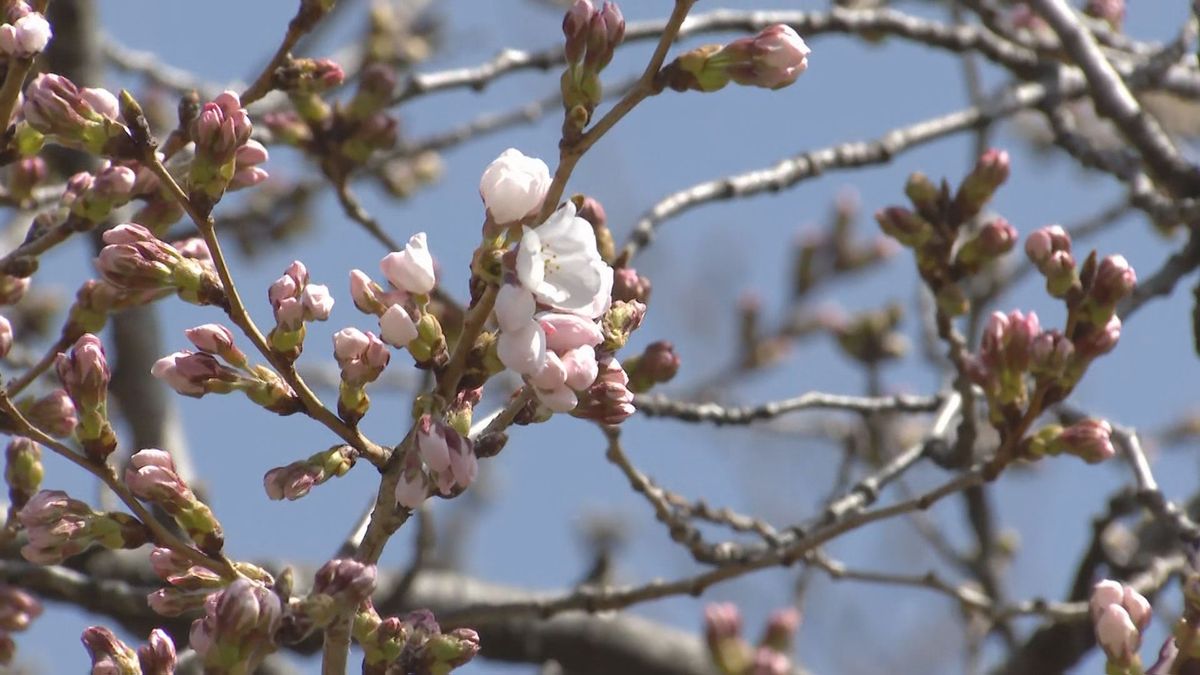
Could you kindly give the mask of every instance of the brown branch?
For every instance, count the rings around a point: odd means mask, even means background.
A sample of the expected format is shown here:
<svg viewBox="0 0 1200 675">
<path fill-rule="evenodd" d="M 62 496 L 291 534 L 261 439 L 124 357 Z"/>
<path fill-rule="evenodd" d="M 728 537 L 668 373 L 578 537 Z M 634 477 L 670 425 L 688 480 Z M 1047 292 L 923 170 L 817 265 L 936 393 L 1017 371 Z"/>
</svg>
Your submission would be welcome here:
<svg viewBox="0 0 1200 675">
<path fill-rule="evenodd" d="M 752 406 L 726 407 L 714 402 L 698 403 L 672 400 L 660 395 L 639 395 L 635 400 L 635 406 L 640 413 L 650 417 L 667 417 L 689 422 L 710 422 L 718 426 L 731 425 L 747 425 L 760 420 L 771 419 L 794 412 L 809 410 L 835 410 L 866 414 L 882 412 L 897 412 L 908 413 L 931 412 L 937 409 L 942 400 L 940 397 L 900 395 L 877 397 L 848 396 L 815 392 L 809 392 L 796 397 Z"/>
</svg>

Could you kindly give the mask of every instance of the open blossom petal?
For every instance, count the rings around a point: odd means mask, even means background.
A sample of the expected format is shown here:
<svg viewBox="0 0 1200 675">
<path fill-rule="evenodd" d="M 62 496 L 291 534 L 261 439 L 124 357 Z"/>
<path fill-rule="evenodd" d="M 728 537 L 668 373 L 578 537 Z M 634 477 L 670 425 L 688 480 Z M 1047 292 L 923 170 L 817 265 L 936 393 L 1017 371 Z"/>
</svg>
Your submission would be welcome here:
<svg viewBox="0 0 1200 675">
<path fill-rule="evenodd" d="M 553 389 L 543 389 L 539 388 L 535 389 L 536 394 L 539 400 L 544 405 L 553 412 L 560 413 L 569 412 L 575 408 L 578 402 L 575 392 L 565 385 L 562 385 Z"/>
<path fill-rule="evenodd" d="M 604 262 L 598 253 L 594 231 L 587 221 L 576 216 L 574 205 L 569 202 L 553 214 L 538 230 L 526 228 L 517 252 L 516 271 L 521 283 L 534 294 L 537 300 L 556 309 L 595 318 L 607 307 L 612 287 L 612 270 Z"/>
<path fill-rule="evenodd" d="M 575 314 L 559 313 L 544 313 L 536 317 L 545 332 L 548 348 L 562 354 L 583 345 L 595 346 L 600 344 L 603 340 L 603 335 L 599 326 L 595 321 Z"/>
<path fill-rule="evenodd" d="M 567 374 L 562 361 L 557 354 L 551 351 L 547 353 L 544 365 L 537 373 L 530 378 L 530 382 L 536 387 L 549 390 L 563 386 L 566 381 Z"/>
<path fill-rule="evenodd" d="M 530 321 L 527 325 L 515 331 L 502 331 L 497 342 L 498 355 L 502 363 L 511 370 L 523 375 L 534 375 L 541 369 L 547 358 L 546 337 L 538 322 Z"/>
<path fill-rule="evenodd" d="M 434 287 L 436 282 L 433 259 L 428 249 L 425 232 L 421 232 L 413 236 L 406 245 L 405 250 L 391 253 L 384 257 L 380 264 L 382 272 L 396 288 L 415 294 L 428 294 Z"/>
<path fill-rule="evenodd" d="M 504 284 L 499 289 L 495 304 L 496 319 L 502 330 L 509 331 L 519 330 L 532 321 L 536 307 L 534 299 L 531 293 L 521 286 L 512 284 Z"/>
</svg>

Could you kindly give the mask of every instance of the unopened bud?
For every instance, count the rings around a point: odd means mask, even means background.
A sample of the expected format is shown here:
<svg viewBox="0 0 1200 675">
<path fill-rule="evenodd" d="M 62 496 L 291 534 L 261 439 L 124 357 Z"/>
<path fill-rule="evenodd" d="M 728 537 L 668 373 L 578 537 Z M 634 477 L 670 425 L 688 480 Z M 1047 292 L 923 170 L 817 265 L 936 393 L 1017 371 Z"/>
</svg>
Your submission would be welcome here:
<svg viewBox="0 0 1200 675">
<path fill-rule="evenodd" d="M 876 212 L 875 217 L 883 232 L 892 237 L 905 246 L 913 248 L 920 247 L 933 236 L 933 227 L 919 215 L 902 207 L 889 207 Z"/>
<path fill-rule="evenodd" d="M 654 385 L 666 383 L 673 379 L 680 366 L 680 359 L 672 344 L 666 341 L 658 341 L 648 345 L 642 354 L 627 360 L 624 365 L 625 370 L 629 378 L 629 389 L 636 393 L 643 393 L 650 390 Z"/>
<path fill-rule="evenodd" d="M 956 214 L 960 222 L 969 220 L 979 213 L 995 192 L 1008 178 L 1010 170 L 1009 156 L 1005 150 L 989 149 L 981 155 L 974 169 L 969 173 L 960 186 L 955 196 L 954 205 Z"/>
</svg>

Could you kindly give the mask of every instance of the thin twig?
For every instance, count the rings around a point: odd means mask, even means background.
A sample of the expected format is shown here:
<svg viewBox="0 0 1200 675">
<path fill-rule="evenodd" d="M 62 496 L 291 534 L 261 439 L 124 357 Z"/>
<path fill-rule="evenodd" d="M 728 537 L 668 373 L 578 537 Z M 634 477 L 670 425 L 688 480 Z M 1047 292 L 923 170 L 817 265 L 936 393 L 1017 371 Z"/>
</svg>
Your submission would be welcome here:
<svg viewBox="0 0 1200 675">
<path fill-rule="evenodd" d="M 710 422 L 719 426 L 728 425 L 747 425 L 756 421 L 770 419 L 794 412 L 806 410 L 838 410 L 866 414 L 882 412 L 916 413 L 935 411 L 943 400 L 939 397 L 900 395 L 876 397 L 849 396 L 816 392 L 809 392 L 796 397 L 752 406 L 734 407 L 725 407 L 714 402 L 698 403 L 671 400 L 661 395 L 639 395 L 635 400 L 635 406 L 639 412 L 650 417 L 668 417 L 690 422 Z"/>
</svg>

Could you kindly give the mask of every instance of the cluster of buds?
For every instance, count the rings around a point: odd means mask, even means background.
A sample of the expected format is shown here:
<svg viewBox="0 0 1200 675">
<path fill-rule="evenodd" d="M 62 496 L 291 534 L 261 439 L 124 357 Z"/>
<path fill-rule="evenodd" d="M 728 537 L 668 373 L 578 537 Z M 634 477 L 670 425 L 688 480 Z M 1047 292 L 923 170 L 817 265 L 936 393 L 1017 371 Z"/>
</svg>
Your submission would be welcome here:
<svg viewBox="0 0 1200 675">
<path fill-rule="evenodd" d="M 141 646 L 135 651 L 118 638 L 111 630 L 100 626 L 93 626 L 84 630 L 81 639 L 91 658 L 93 673 L 111 673 L 115 675 L 174 675 L 176 667 L 177 659 L 175 646 L 169 635 L 161 629 L 154 629 L 150 634 L 146 644 Z"/>
<path fill-rule="evenodd" d="M 685 53 L 666 66 L 660 76 L 665 84 L 675 90 L 709 92 L 716 91 L 733 82 L 741 85 L 777 89 L 790 85 L 808 68 L 807 58 L 811 51 L 802 38 L 789 26 L 777 24 L 765 29 L 756 35 L 736 40 L 726 45 L 707 45 Z"/>
<path fill-rule="evenodd" d="M 1143 673 L 1142 666 L 1138 652 L 1142 641 L 1142 634 L 1150 622 L 1152 609 L 1148 601 L 1133 588 L 1112 580 L 1105 580 L 1095 584 L 1089 604 L 1090 613 L 1095 629 L 1096 637 L 1108 660 L 1107 672 L 1116 675 L 1130 675 Z"/>
<path fill-rule="evenodd" d="M 792 671 L 791 653 L 796 632 L 800 622 L 800 614 L 794 609 L 781 609 L 771 614 L 761 639 L 756 647 L 750 645 L 742 636 L 742 619 L 737 606 L 727 603 L 713 603 L 705 608 L 705 636 L 710 656 L 714 664 L 722 675 L 786 675 Z"/>
<path fill-rule="evenodd" d="M 1032 459 L 1036 459 L 1046 455 L 1070 454 L 1078 457 L 1089 463 L 1099 463 L 1114 457 L 1116 452 L 1112 442 L 1112 427 L 1107 421 L 1089 418 L 1077 422 L 1066 427 L 1055 424 L 1047 425 L 1025 441 L 1022 454 Z"/>
<path fill-rule="evenodd" d="M 182 299 L 193 304 L 225 306 L 227 300 L 223 289 L 205 249 L 202 256 L 184 251 L 161 240 L 142 225 L 131 223 L 116 226 L 103 234 L 105 245 L 96 260 L 96 265 L 104 279 L 116 288 L 127 291 L 147 291 L 172 290 Z"/>
<path fill-rule="evenodd" d="M 326 285 L 309 284 L 309 274 L 304 264 L 295 260 L 277 280 L 272 283 L 268 290 L 268 298 L 272 308 L 276 324 L 268 336 L 268 341 L 274 350 L 290 360 L 295 360 L 300 354 L 306 333 L 305 322 L 324 321 L 330 317 L 334 302 Z"/>
<path fill-rule="evenodd" d="M 436 286 L 435 264 L 428 248 L 425 232 L 421 232 L 411 237 L 403 250 L 390 253 L 381 260 L 380 268 L 390 287 L 385 289 L 360 270 L 352 270 L 350 274 L 350 286 L 352 298 L 357 309 L 366 314 L 378 316 L 381 340 L 394 347 L 407 348 L 420 368 L 441 365 L 447 357 L 446 341 L 441 324 L 433 313 L 428 311 L 430 295 Z"/>
<path fill-rule="evenodd" d="M 312 455 L 306 459 L 269 470 L 264 477 L 264 489 L 271 500 L 297 500 L 308 494 L 313 487 L 321 484 L 332 478 L 345 475 L 355 464 L 358 454 L 355 449 L 347 445 L 340 445 Z"/>
<path fill-rule="evenodd" d="M 248 170 L 256 176 L 243 176 L 237 184 L 255 184 L 266 177 L 257 166 L 267 159 L 265 148 L 257 143 L 251 145 L 252 124 L 249 113 L 244 109 L 237 94 L 227 90 L 211 101 L 204 104 L 200 112 L 191 122 L 189 133 L 195 147 L 187 179 L 189 193 L 194 202 L 211 209 L 235 180 L 235 174 Z"/>
<path fill-rule="evenodd" d="M 116 448 L 117 439 L 107 414 L 107 400 L 108 386 L 111 376 L 103 347 L 99 339 L 94 334 L 85 334 L 78 339 L 69 352 L 59 354 L 56 361 L 57 373 L 74 406 L 78 420 L 74 434 L 92 461 L 101 462 Z"/>
<path fill-rule="evenodd" d="M 223 535 L 222 528 L 209 507 L 199 500 L 177 471 L 170 454 L 159 449 L 144 449 L 134 454 L 130 459 L 124 475 L 124 481 L 134 495 L 157 506 L 172 517 L 180 527 L 196 544 L 200 550 L 210 555 L 218 555 L 223 547 Z"/>
<path fill-rule="evenodd" d="M 967 375 L 984 389 L 989 401 L 992 422 L 999 429 L 1016 426 L 1027 413 L 1040 413 L 1045 407 L 1064 399 L 1080 380 L 1093 360 L 1115 348 L 1120 336 L 1121 322 L 1116 313 L 1117 305 L 1134 290 L 1137 275 L 1121 255 L 1110 256 L 1098 261 L 1094 251 L 1077 271 L 1070 247 L 1070 239 L 1060 226 L 1050 226 L 1032 233 L 1026 241 L 1026 254 L 1047 278 L 1047 291 L 1064 301 L 1068 315 L 1066 331 L 1042 330 L 1035 313 L 994 313 L 985 328 L 978 354 L 967 359 Z M 1095 420 L 1075 424 L 1065 430 L 1056 424 L 1045 428 L 1025 443 L 1030 457 L 1067 452 L 1091 461 L 1100 461 L 1113 455 L 1108 424 Z M 1033 402 L 1040 406 L 1037 410 L 1025 410 Z"/>
<path fill-rule="evenodd" d="M 566 115 L 565 130 L 578 133 L 585 127 L 601 100 L 602 92 L 599 74 L 611 62 L 615 50 L 623 40 L 625 32 L 625 21 L 617 4 L 606 0 L 598 10 L 590 0 L 576 0 L 564 16 L 562 27 L 565 38 L 564 52 L 568 66 L 561 78 L 561 92 Z"/>
<path fill-rule="evenodd" d="M 371 402 L 364 387 L 379 377 L 390 361 L 390 353 L 381 339 L 373 333 L 350 327 L 337 332 L 333 337 L 334 355 L 341 372 L 340 376 L 338 406 L 339 415 L 349 423 L 356 424 L 368 411 Z"/>
<path fill-rule="evenodd" d="M 1019 239 L 1015 228 L 1001 217 L 978 218 L 999 187 L 1007 180 L 1010 170 L 1008 153 L 991 148 L 983 154 L 952 195 L 948 185 L 937 186 L 922 173 L 913 173 L 904 188 L 913 208 L 894 206 L 879 211 L 874 215 L 883 232 L 904 246 L 913 249 L 919 271 L 926 284 L 934 294 L 939 311 L 948 316 L 956 316 L 968 312 L 969 304 L 958 282 L 1008 253 Z"/>
<path fill-rule="evenodd" d="M 478 653 L 480 646 L 479 635 L 472 629 L 460 628 L 444 633 L 433 615 L 427 610 L 419 610 L 402 617 L 380 617 L 373 607 L 368 605 L 354 616 L 352 635 L 363 648 L 364 656 L 363 672 L 372 674 L 390 672 L 401 672 L 416 675 L 444 675 L 466 664 Z"/>
<path fill-rule="evenodd" d="M 871 365 L 903 357 L 908 352 L 909 344 L 907 337 L 899 330 L 903 317 L 903 308 L 896 303 L 882 308 L 860 312 L 848 317 L 842 316 L 838 310 L 830 310 L 826 316 L 817 318 L 836 336 L 838 345 L 846 356 L 862 364 Z"/>
<path fill-rule="evenodd" d="M 365 163 L 374 153 L 394 148 L 398 138 L 398 122 L 387 113 L 397 85 L 394 70 L 383 64 L 371 64 L 363 70 L 356 93 L 347 103 L 330 105 L 321 96 L 341 84 L 344 77 L 341 67 L 327 59 L 298 59 L 279 71 L 295 110 L 268 114 L 264 118 L 264 123 L 276 141 L 298 147 L 321 159 L 330 176 L 340 181 L 355 167 Z"/>
<path fill-rule="evenodd" d="M 45 565 L 58 564 L 94 545 L 112 549 L 132 549 L 140 547 L 150 540 L 150 533 L 142 523 L 133 517 L 119 512 L 107 513 L 95 512 L 84 502 L 70 498 L 65 492 L 44 490 L 34 495 L 17 514 L 18 520 L 27 533 L 28 541 L 21 549 L 22 556 L 31 562 Z"/>
<path fill-rule="evenodd" d="M 4 475 L 9 491 L 10 510 L 17 511 L 24 507 L 39 489 L 44 475 L 44 468 L 41 461 L 41 447 L 31 439 L 20 436 L 14 436 L 6 448 L 5 456 L 6 460 Z"/>
<path fill-rule="evenodd" d="M 397 504 L 409 509 L 416 509 L 425 501 L 433 487 L 441 496 L 454 496 L 469 486 L 477 476 L 478 464 L 473 441 L 467 436 L 467 429 L 459 429 L 426 413 L 419 418 L 414 431 L 412 450 L 406 454 L 394 494 Z"/>
<path fill-rule="evenodd" d="M 127 154 L 130 141 L 129 131 L 120 121 L 119 101 L 111 92 L 100 88 L 80 88 L 68 79 L 57 74 L 40 74 L 25 88 L 21 113 L 25 121 L 17 128 L 17 143 L 22 155 L 35 155 L 46 139 L 63 146 L 83 150 L 95 155 L 116 156 Z"/>
<path fill-rule="evenodd" d="M 152 367 L 151 373 L 162 380 L 178 393 L 195 399 L 210 393 L 224 394 L 239 390 L 256 404 L 282 415 L 288 415 L 299 411 L 302 405 L 292 389 L 275 371 L 265 365 L 250 365 L 244 353 L 234 345 L 232 332 L 224 326 L 217 324 L 206 324 L 185 331 L 185 335 L 199 351 L 181 350 L 159 359 Z"/>
<path fill-rule="evenodd" d="M 81 229 L 93 227 L 107 219 L 114 209 L 124 205 L 133 197 L 137 174 L 130 167 L 110 164 L 94 173 L 82 172 L 74 175 L 68 181 L 60 203 L 79 224 Z"/>
<path fill-rule="evenodd" d="M 251 672 L 268 655 L 276 649 L 275 636 L 281 625 L 282 609 L 280 600 L 270 588 L 259 582 L 241 576 L 222 591 L 210 594 L 204 601 L 204 616 L 192 623 L 188 643 L 200 657 L 206 672 Z"/>
<path fill-rule="evenodd" d="M 323 629 L 335 620 L 351 616 L 369 601 L 375 589 L 377 572 L 375 566 L 348 559 L 335 559 L 326 563 L 317 571 L 312 589 L 307 596 L 291 600 L 286 610 L 284 623 L 287 642 L 297 641 L 315 630 Z"/>
<path fill-rule="evenodd" d="M 25 631 L 42 612 L 43 608 L 37 598 L 23 590 L 12 586 L 0 585 L 0 664 L 8 665 L 12 661 L 16 647 L 12 633 Z"/>
<path fill-rule="evenodd" d="M 53 35 L 50 24 L 41 12 L 32 11 L 25 2 L 14 2 L 8 11 L 8 21 L 0 26 L 0 54 L 11 59 L 31 59 L 45 49 Z"/>
<path fill-rule="evenodd" d="M 147 605 L 161 616 L 174 617 L 201 610 L 209 596 L 223 589 L 228 580 L 210 569 L 194 564 L 190 559 L 168 548 L 156 548 L 151 551 L 150 562 L 155 574 L 169 585 L 147 595 Z M 274 581 L 271 576 L 262 569 L 248 563 L 234 562 L 234 567 L 241 576 L 266 585 L 271 585 Z"/>
</svg>

